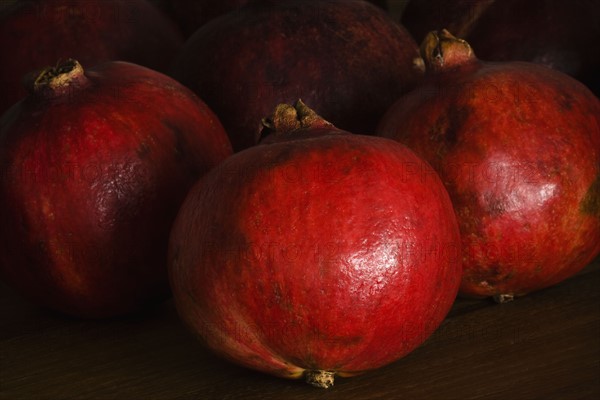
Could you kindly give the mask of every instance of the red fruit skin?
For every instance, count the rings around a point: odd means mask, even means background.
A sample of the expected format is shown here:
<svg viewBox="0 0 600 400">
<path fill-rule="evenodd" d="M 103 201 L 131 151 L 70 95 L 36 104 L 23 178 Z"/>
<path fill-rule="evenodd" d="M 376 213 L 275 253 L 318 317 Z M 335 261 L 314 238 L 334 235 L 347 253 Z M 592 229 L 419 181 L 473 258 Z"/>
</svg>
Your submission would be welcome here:
<svg viewBox="0 0 600 400">
<path fill-rule="evenodd" d="M 598 73 L 600 66 L 600 3 L 592 0 L 563 1 L 555 0 L 452 0 L 413 0 L 408 3 L 401 20 L 417 41 L 422 40 L 429 31 L 445 28 L 457 36 L 468 41 L 480 59 L 490 61 L 525 61 L 539 63 L 566 73 L 583 82 L 598 95 L 600 94 L 600 79 Z"/>
<path fill-rule="evenodd" d="M 204 26 L 188 40 L 176 62 L 172 75 L 199 95 L 215 112 L 223 123 L 236 151 L 250 147 L 258 142 L 262 118 L 270 113 L 277 104 L 294 102 L 299 98 L 319 111 L 320 115 L 342 129 L 351 129 L 357 133 L 373 132 L 379 119 L 391 104 L 418 81 L 422 72 L 413 66 L 414 59 L 418 58 L 417 46 L 411 36 L 383 10 L 364 1 L 340 0 L 301 1 L 297 0 L 257 0 Z"/>
<path fill-rule="evenodd" d="M 132 62 L 162 72 L 166 72 L 183 44 L 183 36 L 172 22 L 145 0 L 88 0 L 84 1 L 68 0 L 30 0 L 15 2 L 0 12 L 0 54 L 4 55 L 0 68 L 0 84 L 2 95 L 0 99 L 0 114 L 26 95 L 21 81 L 25 74 L 73 57 L 87 67 L 111 60 Z"/>
<path fill-rule="evenodd" d="M 39 305 L 80 317 L 108 317 L 131 312 L 168 295 L 167 248 L 170 228 L 180 204 L 194 181 L 232 152 L 225 132 L 214 114 L 191 92 L 166 76 L 137 65 L 120 62 L 110 62 L 86 70 L 86 87 L 74 88 L 54 98 L 43 98 L 35 94 L 29 96 L 6 113 L 1 121 L 0 138 L 0 164 L 2 168 L 0 187 L 0 275 L 5 282 Z"/>
<path fill-rule="evenodd" d="M 378 129 L 379 135 L 400 141 L 432 164 L 444 181 L 454 205 L 461 230 L 464 274 L 460 290 L 461 295 L 475 297 L 524 294 L 556 284 L 578 272 L 600 252 L 600 103 L 586 87 L 563 73 L 531 63 L 514 62 L 502 63 L 487 63 L 475 61 L 455 69 L 437 74 L 429 74 L 422 86 L 398 100 L 384 116 Z"/>
<path fill-rule="evenodd" d="M 438 177 L 430 167 L 405 147 L 381 138 L 348 134 L 330 126 L 297 131 L 301 139 L 283 141 L 257 146 L 235 154 L 204 177 L 192 190 L 184 202 L 173 228 L 170 245 L 170 277 L 176 306 L 183 320 L 215 352 L 241 365 L 285 378 L 298 378 L 314 370 L 332 371 L 341 376 L 349 376 L 382 366 L 400 358 L 422 343 L 442 321 L 454 301 L 460 279 L 459 233 L 451 203 Z"/>
</svg>

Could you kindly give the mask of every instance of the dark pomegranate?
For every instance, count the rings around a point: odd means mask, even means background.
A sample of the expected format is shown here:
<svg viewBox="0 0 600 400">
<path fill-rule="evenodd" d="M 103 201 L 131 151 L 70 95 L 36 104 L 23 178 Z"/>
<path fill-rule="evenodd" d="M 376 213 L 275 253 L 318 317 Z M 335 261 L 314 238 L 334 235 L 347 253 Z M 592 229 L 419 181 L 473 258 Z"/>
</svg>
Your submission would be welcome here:
<svg viewBox="0 0 600 400">
<path fill-rule="evenodd" d="M 272 131 L 268 141 L 235 154 L 206 175 L 192 190 L 183 204 L 172 231 L 169 254 L 170 277 L 176 306 L 183 320 L 217 353 L 244 366 L 285 378 L 305 378 L 309 383 L 322 387 L 332 386 L 334 375 L 350 376 L 385 365 L 404 356 L 424 341 L 442 321 L 453 303 L 460 281 L 459 232 L 451 202 L 437 174 L 424 162 L 404 146 L 388 139 L 352 134 L 339 130 L 299 102 L 296 106 L 279 105 L 271 118 L 264 122 L 266 130 Z"/>
<path fill-rule="evenodd" d="M 182 30 L 186 36 L 190 36 L 200 27 L 213 19 L 236 9 L 254 0 L 222 0 L 218 1 L 210 0 L 155 0 L 154 3 L 175 21 Z M 387 9 L 387 5 L 385 0 L 368 0 L 382 8 Z"/>
<path fill-rule="evenodd" d="M 599 95 L 600 89 L 600 2 L 592 0 L 579 0 L 571 1 L 549 0 L 411 0 L 404 11 L 402 22 L 417 40 L 421 40 L 428 32 L 442 27 L 467 40 L 479 57 L 484 60 L 493 61 L 511 61 L 515 60 L 541 63 L 571 75 L 588 85 Z"/>
<path fill-rule="evenodd" d="M 68 0 L 30 0 L 26 1 L 16 1 L 0 11 L 0 52 L 3 56 L 0 65 L 0 83 L 2 95 L 0 99 L 0 114 L 26 95 L 21 82 L 24 74 L 66 59 L 75 58 L 84 65 L 91 66 L 104 61 L 117 60 L 133 62 L 166 73 L 183 43 L 183 37 L 173 23 L 145 0 L 88 0 L 84 1 Z"/>
<path fill-rule="evenodd" d="M 235 150 L 240 150 L 256 144 L 260 133 L 260 120 L 279 103 L 290 103 L 300 98 L 341 129 L 352 129 L 356 132 L 372 132 L 378 120 L 397 97 L 411 87 L 422 74 L 412 63 L 418 58 L 417 46 L 412 37 L 383 10 L 365 1 L 347 0 L 257 0 L 202 27 L 189 39 L 176 63 L 173 75 L 181 82 L 196 92 L 217 114 L 226 128 Z"/>
<path fill-rule="evenodd" d="M 180 204 L 194 181 L 233 152 L 225 132 L 214 114 L 191 92 L 170 78 L 147 68 L 123 62 L 108 62 L 84 71 L 78 62 L 71 60 L 43 71 L 31 84 L 30 95 L 6 112 L 0 123 L 0 275 L 4 281 L 37 304 L 76 316 L 91 317 L 108 317 L 133 311 L 168 294 L 167 251 L 170 228 Z"/>
<path fill-rule="evenodd" d="M 381 135 L 404 143 L 431 163 L 442 177 L 453 201 L 462 233 L 464 275 L 460 292 L 470 296 L 494 296 L 498 299 L 508 299 L 558 283 L 579 271 L 600 252 L 600 102 L 585 86 L 567 75 L 534 63 L 518 62 L 482 62 L 477 59 L 468 43 L 444 31 L 430 33 L 423 43 L 422 53 L 428 70 L 424 84 L 400 99 L 385 115 L 378 130 Z"/>
</svg>

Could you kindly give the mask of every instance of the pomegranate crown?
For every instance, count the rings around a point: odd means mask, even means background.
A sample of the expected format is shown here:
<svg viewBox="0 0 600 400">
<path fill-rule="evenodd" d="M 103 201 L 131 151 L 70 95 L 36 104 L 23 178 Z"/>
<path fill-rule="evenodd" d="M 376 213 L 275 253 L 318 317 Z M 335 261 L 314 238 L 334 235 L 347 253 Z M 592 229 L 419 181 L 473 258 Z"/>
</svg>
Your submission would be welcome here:
<svg viewBox="0 0 600 400">
<path fill-rule="evenodd" d="M 83 68 L 77 60 L 71 59 L 58 62 L 56 66 L 46 68 L 40 71 L 26 77 L 26 85 L 31 93 L 38 94 L 47 97 L 55 97 L 63 95 L 76 88 L 87 86 L 88 81 L 84 74 Z"/>
<path fill-rule="evenodd" d="M 440 31 L 433 31 L 429 32 L 421 44 L 420 51 L 422 57 L 428 70 L 435 72 L 441 70 L 446 70 L 456 68 L 476 60 L 476 57 L 470 45 L 465 40 L 455 37 L 448 30 L 444 29 Z"/>
<path fill-rule="evenodd" d="M 261 122 L 262 127 L 261 136 L 264 137 L 271 134 L 280 135 L 287 134 L 294 131 L 305 128 L 323 126 L 332 127 L 331 123 L 325 120 L 299 99 L 294 105 L 282 103 L 277 105 L 271 117 L 263 118 Z"/>
</svg>

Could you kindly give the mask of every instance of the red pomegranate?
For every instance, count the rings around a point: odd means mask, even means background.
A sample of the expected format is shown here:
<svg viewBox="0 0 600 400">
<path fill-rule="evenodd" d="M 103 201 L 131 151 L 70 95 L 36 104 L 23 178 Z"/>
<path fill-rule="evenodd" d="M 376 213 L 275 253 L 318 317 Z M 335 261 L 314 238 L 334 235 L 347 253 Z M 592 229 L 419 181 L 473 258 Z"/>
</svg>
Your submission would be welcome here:
<svg viewBox="0 0 600 400">
<path fill-rule="evenodd" d="M 299 102 L 296 106 L 280 105 L 264 125 L 273 132 L 268 143 L 258 145 L 235 154 L 206 175 L 192 190 L 184 202 L 172 231 L 169 252 L 169 272 L 176 306 L 183 320 L 217 353 L 244 366 L 285 378 L 305 378 L 309 383 L 322 387 L 332 386 L 334 376 L 350 376 L 385 365 L 404 356 L 424 341 L 442 321 L 453 303 L 460 281 L 459 232 L 451 202 L 437 174 L 424 162 L 405 147 L 388 139 L 352 134 L 339 130 Z"/>
<path fill-rule="evenodd" d="M 37 304 L 76 316 L 89 317 L 108 317 L 133 311 L 168 294 L 167 251 L 170 228 L 180 204 L 193 182 L 232 152 L 227 136 L 216 117 L 195 95 L 172 79 L 147 68 L 123 62 L 108 62 L 84 71 L 78 62 L 71 60 L 45 70 L 31 83 L 30 95 L 6 112 L 0 123 L 0 271 L 3 280 Z"/>
<path fill-rule="evenodd" d="M 300 98 L 341 129 L 353 129 L 357 133 L 372 132 L 385 110 L 421 76 L 422 72 L 413 65 L 414 58 L 418 59 L 417 45 L 409 34 L 383 10 L 367 2 L 358 0 L 257 0 L 202 27 L 189 39 L 175 64 L 173 76 L 198 94 L 216 113 L 226 128 L 235 150 L 241 150 L 256 144 L 260 134 L 260 120 L 279 103 L 290 103 Z"/>
<path fill-rule="evenodd" d="M 195 31 L 208 22 L 231 11 L 233 11 L 254 0 L 222 0 L 218 1 L 210 0 L 154 0 L 155 4 L 175 21 L 185 34 L 189 38 Z M 375 4 L 384 9 L 388 9 L 385 0 L 367 0 Z"/>
<path fill-rule="evenodd" d="M 589 0 L 566 1 L 556 0 L 413 0 L 408 3 L 402 17 L 402 22 L 417 40 L 422 40 L 429 31 L 443 27 L 469 42 L 477 55 L 483 60 L 496 61 L 526 61 L 540 63 L 571 75 L 582 81 L 600 95 L 600 2 Z"/>
<path fill-rule="evenodd" d="M 183 44 L 183 37 L 172 22 L 145 0 L 88 0 L 84 1 L 70 0 L 29 0 L 14 2 L 0 11 L 0 52 L 3 56 L 0 65 L 0 84 L 2 95 L 0 99 L 0 114 L 26 95 L 21 82 L 24 74 L 41 69 L 58 61 L 73 58 L 88 66 L 111 60 L 127 61 L 145 66 L 165 73 Z"/>
<path fill-rule="evenodd" d="M 398 100 L 383 118 L 378 131 L 382 136 L 398 140 L 430 162 L 442 177 L 453 201 L 461 230 L 464 275 L 460 293 L 469 296 L 494 296 L 499 300 L 513 298 L 558 283 L 579 271 L 600 252 L 600 102 L 586 87 L 567 75 L 534 63 L 518 62 L 482 62 L 477 59 L 468 43 L 445 31 L 429 33 L 421 47 L 427 70 L 426 79 L 422 86 Z"/>
</svg>

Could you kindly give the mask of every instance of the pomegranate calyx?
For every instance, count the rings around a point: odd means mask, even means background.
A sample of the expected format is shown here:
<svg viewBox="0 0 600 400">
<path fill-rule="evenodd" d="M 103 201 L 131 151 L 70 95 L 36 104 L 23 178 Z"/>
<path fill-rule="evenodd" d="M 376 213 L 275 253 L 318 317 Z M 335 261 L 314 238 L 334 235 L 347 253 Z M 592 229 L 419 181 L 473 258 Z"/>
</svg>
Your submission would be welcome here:
<svg viewBox="0 0 600 400">
<path fill-rule="evenodd" d="M 422 57 L 428 70 L 434 72 L 452 69 L 476 61 L 477 59 L 470 45 L 464 40 L 456 37 L 445 29 L 438 31 L 433 31 L 429 32 L 421 44 L 420 51 Z"/>
<path fill-rule="evenodd" d="M 510 302 L 514 300 L 514 294 L 510 293 L 505 293 L 501 294 L 497 294 L 493 296 L 494 303 L 495 302 L 499 304 L 502 304 Z"/>
<path fill-rule="evenodd" d="M 307 383 L 313 386 L 325 389 L 331 388 L 334 384 L 334 380 L 335 372 L 331 371 L 319 370 L 308 370 L 305 374 L 305 378 Z"/>
<path fill-rule="evenodd" d="M 40 94 L 44 96 L 53 97 L 64 94 L 74 88 L 85 86 L 89 82 L 85 76 L 83 68 L 77 60 L 69 59 L 59 63 L 53 67 L 47 67 L 37 74 L 34 80 L 29 86 L 30 91 L 36 94 Z"/>
<path fill-rule="evenodd" d="M 286 134 L 300 129 L 329 126 L 333 126 L 331 123 L 325 120 L 299 99 L 294 105 L 286 104 L 282 103 L 277 105 L 272 115 L 267 118 L 263 118 L 262 125 L 261 138 L 271 134 L 278 135 Z"/>
</svg>

